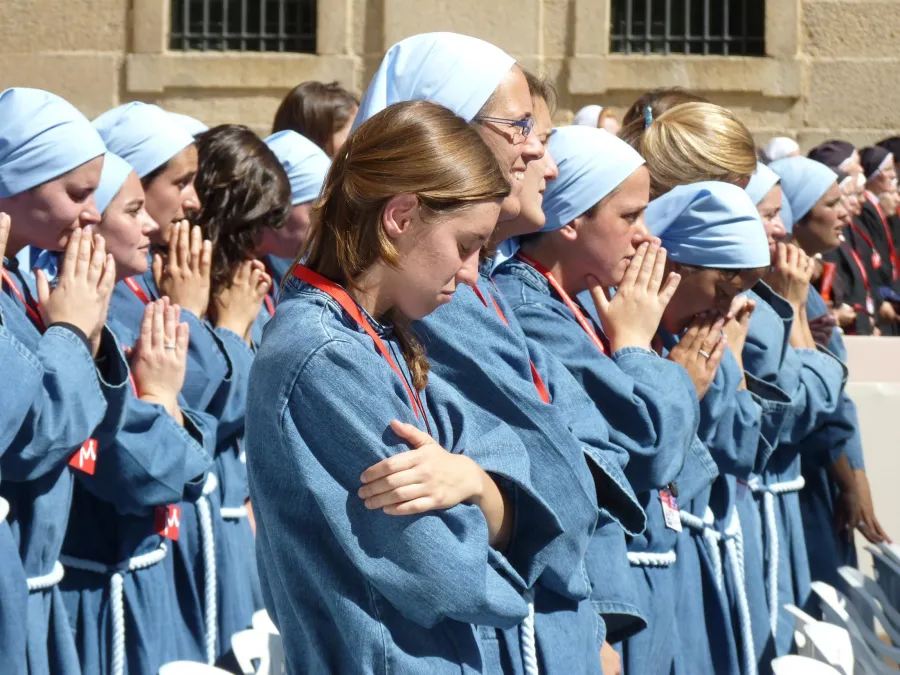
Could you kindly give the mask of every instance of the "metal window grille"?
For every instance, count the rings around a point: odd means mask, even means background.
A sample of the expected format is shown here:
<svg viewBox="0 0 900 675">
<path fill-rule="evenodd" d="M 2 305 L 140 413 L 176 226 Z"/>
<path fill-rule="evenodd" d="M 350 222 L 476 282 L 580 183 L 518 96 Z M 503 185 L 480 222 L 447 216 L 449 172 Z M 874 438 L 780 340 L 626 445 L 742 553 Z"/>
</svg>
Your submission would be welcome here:
<svg viewBox="0 0 900 675">
<path fill-rule="evenodd" d="M 171 0 L 171 20 L 170 49 L 185 51 L 232 50 L 246 52 L 293 52 L 316 53 L 316 0 Z"/>
<path fill-rule="evenodd" d="M 742 56 L 765 56 L 764 28 L 765 22 L 765 0 L 611 0 L 611 49 L 612 53 L 637 54 L 680 54 Z"/>
</svg>

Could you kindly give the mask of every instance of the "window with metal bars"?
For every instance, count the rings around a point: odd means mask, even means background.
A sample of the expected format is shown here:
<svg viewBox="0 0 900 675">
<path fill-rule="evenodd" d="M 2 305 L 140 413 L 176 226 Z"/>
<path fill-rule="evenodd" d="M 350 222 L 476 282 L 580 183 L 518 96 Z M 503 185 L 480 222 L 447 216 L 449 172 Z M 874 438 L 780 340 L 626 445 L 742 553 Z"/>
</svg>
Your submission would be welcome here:
<svg viewBox="0 0 900 675">
<path fill-rule="evenodd" d="M 738 56 L 765 56 L 764 26 L 765 22 L 765 0 L 611 0 L 611 52 L 629 54 L 682 54 Z"/>
<path fill-rule="evenodd" d="M 316 53 L 316 0 L 171 0 L 171 30 L 169 43 L 170 49 L 182 51 L 200 51 L 287 52 Z"/>
</svg>

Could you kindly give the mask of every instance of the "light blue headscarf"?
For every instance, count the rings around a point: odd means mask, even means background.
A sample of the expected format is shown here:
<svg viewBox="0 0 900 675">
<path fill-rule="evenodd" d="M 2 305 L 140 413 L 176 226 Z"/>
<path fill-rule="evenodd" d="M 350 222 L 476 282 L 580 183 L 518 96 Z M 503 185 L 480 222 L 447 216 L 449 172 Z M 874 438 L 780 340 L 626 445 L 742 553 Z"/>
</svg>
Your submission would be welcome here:
<svg viewBox="0 0 900 675">
<path fill-rule="evenodd" d="M 428 100 L 445 106 L 467 121 L 471 121 L 486 102 L 516 61 L 494 45 L 473 37 L 445 32 L 415 35 L 398 42 L 389 49 L 362 100 L 353 126 L 354 130 L 369 118 L 391 105 L 402 101 Z"/>
<path fill-rule="evenodd" d="M 285 130 L 271 135 L 264 140 L 278 158 L 287 173 L 291 186 L 292 206 L 312 201 L 318 197 L 330 166 L 331 162 L 327 155 L 315 144 L 295 131 Z"/>
<path fill-rule="evenodd" d="M 208 126 L 199 120 L 190 116 L 178 113 L 169 112 L 170 117 L 185 131 L 194 137 L 209 130 Z"/>
<path fill-rule="evenodd" d="M 783 203 L 788 202 L 792 218 L 789 226 L 785 220 L 785 225 L 790 229 L 809 212 L 816 203 L 837 180 L 837 176 L 833 169 L 819 162 L 803 157 L 791 157 L 772 162 L 768 167 L 780 177 L 783 195 Z M 782 213 L 783 221 L 786 215 Z"/>
<path fill-rule="evenodd" d="M 771 262 L 767 238 L 763 224 L 755 205 L 745 190 L 732 184 L 720 182 L 701 182 L 677 187 L 650 203 L 645 213 L 645 218 L 649 231 L 661 240 L 672 260 L 691 265 L 727 269 L 745 269 L 767 267 Z"/>
<path fill-rule="evenodd" d="M 781 209 L 779 214 L 787 234 L 792 236 L 794 221 L 790 203 L 784 196 L 782 196 Z"/>
<path fill-rule="evenodd" d="M 604 130 L 582 126 L 569 126 L 556 129 L 549 140 L 549 149 L 558 166 L 559 174 L 557 179 L 548 183 L 542 206 L 547 221 L 541 232 L 548 232 L 560 229 L 592 207 L 608 195 L 644 163 L 643 158 L 628 144 Z"/>
<path fill-rule="evenodd" d="M 108 150 L 118 155 L 132 166 L 140 178 L 144 178 L 194 142 L 193 137 L 186 131 L 165 111 L 157 106 L 138 102 L 133 102 L 119 106 L 104 113 L 93 121 L 94 126 L 100 134 Z"/>
<path fill-rule="evenodd" d="M 753 175 L 746 189 L 748 194 L 756 205 L 758 206 L 768 193 L 780 180 L 779 176 L 762 162 L 758 162 L 756 171 Z"/>
<path fill-rule="evenodd" d="M 95 193 L 95 199 L 98 211 L 102 214 L 121 189 L 127 178 L 135 170 L 127 162 L 113 153 L 107 152 L 104 156 L 104 164 L 99 185 Z"/>
<path fill-rule="evenodd" d="M 24 88 L 11 88 L 0 93 L 0 198 L 11 197 L 56 178 L 103 154 L 105 149 L 101 139 L 84 116 L 64 99 L 43 90 Z"/>
</svg>

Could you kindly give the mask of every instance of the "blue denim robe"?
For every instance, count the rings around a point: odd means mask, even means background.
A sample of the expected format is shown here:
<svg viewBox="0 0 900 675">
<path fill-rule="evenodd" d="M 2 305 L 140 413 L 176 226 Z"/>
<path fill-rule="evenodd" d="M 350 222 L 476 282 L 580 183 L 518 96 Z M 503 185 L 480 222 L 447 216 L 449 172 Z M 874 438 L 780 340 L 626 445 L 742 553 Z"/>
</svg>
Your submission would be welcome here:
<svg viewBox="0 0 900 675">
<path fill-rule="evenodd" d="M 123 427 L 105 452 L 116 459 L 100 465 L 94 477 L 79 476 L 75 486 L 72 515 L 63 548 L 67 574 L 61 585 L 84 673 L 113 673 L 114 627 L 111 575 L 114 569 L 122 573 L 125 618 L 125 673 L 152 673 L 165 663 L 194 656 L 179 647 L 189 639 L 176 633 L 184 628 L 171 620 L 179 613 L 172 567 L 161 562 L 128 572 L 129 560 L 148 557 L 165 543 L 168 556 L 174 543 L 155 533 L 156 507 L 196 500 L 202 490 L 215 445 L 215 420 L 208 415 L 189 410 L 180 398 L 185 423 L 183 428 L 162 407 L 139 400 L 132 389 Z M 139 326 L 125 326 L 111 315 L 108 324 L 123 345 L 133 346 Z M 108 568 L 105 573 L 88 569 L 92 564 Z"/>
<path fill-rule="evenodd" d="M 239 444 L 243 434 L 247 379 L 253 354 L 248 345 L 232 331 L 214 328 L 207 322 L 182 309 L 182 319 L 190 325 L 190 339 L 187 374 L 182 394 L 190 409 L 207 413 L 216 419 L 216 448 L 212 473 L 215 477 L 214 488 L 195 503 L 184 503 L 181 535 L 166 563 L 174 567 L 181 616 L 186 625 L 186 633 L 194 638 L 185 648 L 192 650 L 194 660 L 207 661 L 206 588 L 210 573 L 215 572 L 216 602 L 215 659 L 230 650 L 230 636 L 235 632 L 249 627 L 253 611 L 261 607 L 252 534 L 247 517 L 222 518 L 222 508 L 241 511 L 247 498 L 246 468 Z M 143 302 L 121 281 L 115 288 L 110 310 L 127 326 L 139 326 L 144 307 Z M 211 512 L 212 537 L 215 542 L 215 563 L 206 565 L 203 552 L 206 536 L 201 525 L 206 508 Z M 134 280 L 151 300 L 159 296 L 150 270 Z M 248 580 L 235 584 L 235 579 Z"/>
<path fill-rule="evenodd" d="M 695 630 L 682 636 L 683 654 L 698 673 L 740 673 L 753 668 L 742 655 L 748 653 L 742 642 L 742 618 L 733 614 L 727 591 L 743 576 L 734 568 L 730 557 L 723 555 L 723 545 L 714 546 L 709 536 L 711 530 L 717 537 L 724 537 L 735 510 L 736 479 L 747 480 L 754 465 L 766 416 L 782 417 L 789 402 L 787 395 L 776 387 L 742 371 L 732 353 L 727 349 L 713 382 L 700 404 L 701 414 L 698 436 L 708 449 L 719 469 L 721 475 L 711 489 L 700 494 L 690 503 L 681 505 L 683 510 L 700 519 L 712 515 L 714 525 L 702 533 L 691 528 L 693 547 L 686 542 L 678 551 L 679 558 L 697 557 L 703 570 L 700 587 L 682 583 L 683 596 L 678 612 L 680 624 L 694 626 Z M 662 332 L 664 344 L 670 348 L 678 338 Z M 738 390 L 742 377 L 746 378 L 747 389 Z M 743 626 L 749 623 L 744 617 Z"/>
<path fill-rule="evenodd" d="M 852 539 L 837 535 L 834 526 L 834 510 L 839 491 L 828 471 L 828 467 L 844 453 L 853 469 L 865 470 L 864 456 L 856 406 L 844 390 L 836 410 L 822 426 L 807 439 L 811 452 L 804 452 L 801 458 L 801 469 L 807 485 L 799 495 L 802 520 L 809 557 L 811 579 L 823 581 L 841 589 L 844 583 L 836 569 L 843 565 L 857 566 L 856 550 Z M 808 317 L 815 318 L 823 315 L 828 311 L 824 301 L 814 288 L 810 287 L 807 305 Z M 828 351 L 844 362 L 846 359 L 846 350 L 840 332 L 835 329 L 827 346 Z"/>
<path fill-rule="evenodd" d="M 128 392 L 128 366 L 116 340 L 108 329 L 104 329 L 99 354 L 103 361 L 95 362 L 82 338 L 67 328 L 51 326 L 42 335 L 28 318 L 23 304 L 6 283 L 0 301 L 9 330 L 27 350 L 36 357 L 43 369 L 43 386 L 0 461 L 3 478 L 0 493 L 10 504 L 9 523 L 28 579 L 51 574 L 58 561 L 69 516 L 75 470 L 68 466 L 69 459 L 87 439 L 94 438 L 102 448 L 121 428 Z M 27 602 L 27 671 L 32 674 L 80 673 L 77 655 L 59 588 L 55 585 L 30 593 Z M 5 262 L 5 266 L 25 297 L 36 298 L 36 289 L 29 285 L 33 279 L 21 274 L 16 265 Z M 103 463 L 103 453 L 98 453 L 97 466 Z"/>
<path fill-rule="evenodd" d="M 422 394 L 426 419 L 416 416 L 402 382 L 378 352 L 371 338 L 326 294 L 293 278 L 287 281 L 275 317 L 268 323 L 252 370 L 248 401 L 247 453 L 262 586 L 267 609 L 283 635 L 289 672 L 444 673 L 512 673 L 502 648 L 508 628 L 517 647 L 517 627 L 529 611 L 522 595 L 547 564 L 547 549 L 562 536 L 563 526 L 532 486 L 528 455 L 516 436 L 500 424 L 489 430 L 481 419 L 472 427 L 466 402 L 432 377 Z M 394 418 L 428 432 L 449 451 L 470 455 L 483 469 L 492 473 L 513 503 L 516 521 L 509 548 L 503 555 L 489 546 L 486 523 L 479 508 L 465 504 L 416 516 L 398 517 L 367 509 L 357 492 L 363 470 L 409 447 L 388 428 Z M 391 328 L 372 321 L 407 381 L 412 381 Z M 442 399 L 437 410 L 432 394 Z"/>
<path fill-rule="evenodd" d="M 0 384 L 0 417 L 0 457 L 6 451 L 29 412 L 35 400 L 41 396 L 44 376 L 43 368 L 37 357 L 26 349 L 7 328 L 4 316 L 3 303 L 0 303 Z M 21 618 L 21 608 L 27 606 L 28 594 L 24 569 L 19 558 L 19 552 L 8 522 L 4 518 L 0 524 L 0 558 L 5 562 L 0 569 L 0 672 L 17 673 L 26 661 L 26 630 Z"/>
<path fill-rule="evenodd" d="M 627 451 L 608 440 L 608 427 L 587 394 L 556 357 L 538 343 L 528 342 L 511 309 L 484 273 L 477 287 L 487 306 L 470 287 L 461 287 L 451 301 L 415 325 L 429 357 L 433 376 L 452 386 L 472 405 L 512 428 L 530 453 L 533 482 L 564 524 L 565 534 L 554 547 L 550 561 L 536 587 L 537 636 L 542 668 L 548 672 L 596 673 L 600 664 L 594 658 L 605 630 L 598 636 L 594 620 L 588 620 L 583 607 L 590 607 L 591 583 L 605 558 L 602 547 L 590 547 L 595 530 L 619 525 L 628 534 L 639 535 L 645 528 L 646 518 L 622 470 L 628 459 Z M 551 404 L 542 403 L 533 382 L 532 364 L 547 387 Z M 612 530 L 617 551 L 622 551 L 624 532 Z M 566 602 L 572 611 L 540 611 Z M 621 578 L 628 578 L 626 561 L 618 555 Z M 606 606 L 617 615 L 625 609 L 620 602 Z M 496 304 L 506 318 L 504 323 L 492 305 Z M 599 521 L 597 503 L 606 514 Z M 605 598 L 593 597 L 599 609 Z M 551 594 L 546 603 L 541 601 L 541 593 Z"/>
<path fill-rule="evenodd" d="M 767 442 L 763 443 L 754 468 L 762 485 L 769 486 L 796 480 L 800 475 L 800 454 L 802 448 L 808 448 L 806 439 L 825 423 L 838 407 L 847 370 L 838 359 L 824 350 L 794 349 L 788 344 L 794 314 L 791 306 L 761 281 L 749 294 L 758 305 L 751 319 L 744 355 L 745 370 L 760 379 L 775 385 L 790 396 L 790 408 L 783 417 L 778 433 L 767 427 L 762 432 Z M 775 497 L 775 524 L 778 536 L 778 622 L 774 640 L 776 656 L 789 652 L 793 639 L 793 617 L 782 608 L 788 603 L 803 605 L 809 593 L 809 568 L 798 493 L 790 492 Z M 772 563 L 762 494 L 758 498 L 761 511 L 759 525 L 762 533 L 763 557 L 766 568 Z"/>
<path fill-rule="evenodd" d="M 629 539 L 629 552 L 662 554 L 674 551 L 678 534 L 665 526 L 658 490 L 677 480 L 679 497 L 688 501 L 697 493 L 709 487 L 718 472 L 703 444 L 695 441 L 699 417 L 699 404 L 691 378 L 682 367 L 645 349 L 625 348 L 609 357 L 599 351 L 563 301 L 552 291 L 546 279 L 526 263 L 513 259 L 500 266 L 493 276 L 528 338 L 546 346 L 584 387 L 610 426 L 610 439 L 628 450 L 629 460 L 625 473 L 646 510 L 649 525 L 642 535 Z M 623 650 L 625 672 L 642 673 L 667 673 L 675 666 L 679 639 L 673 608 L 677 600 L 675 565 L 668 567 L 634 566 L 630 573 L 647 617 L 648 629 L 626 641 Z M 601 571 L 597 585 L 620 589 L 624 581 Z M 601 328 L 595 322 L 594 329 L 600 334 Z"/>
</svg>

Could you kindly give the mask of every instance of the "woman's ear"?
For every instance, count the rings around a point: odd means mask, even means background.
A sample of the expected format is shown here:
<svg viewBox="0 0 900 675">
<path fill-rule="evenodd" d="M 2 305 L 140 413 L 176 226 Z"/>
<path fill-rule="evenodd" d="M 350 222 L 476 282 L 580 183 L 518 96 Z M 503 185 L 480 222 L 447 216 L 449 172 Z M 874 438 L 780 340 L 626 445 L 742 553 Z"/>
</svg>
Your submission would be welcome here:
<svg viewBox="0 0 900 675">
<path fill-rule="evenodd" d="M 396 238 L 407 232 L 418 212 L 418 200 L 414 194 L 402 194 L 391 198 L 383 210 L 382 223 L 386 233 L 392 239 Z"/>
<path fill-rule="evenodd" d="M 578 232 L 584 225 L 585 216 L 579 216 L 559 230 L 562 237 L 569 241 L 576 241 L 578 237 Z"/>
</svg>

